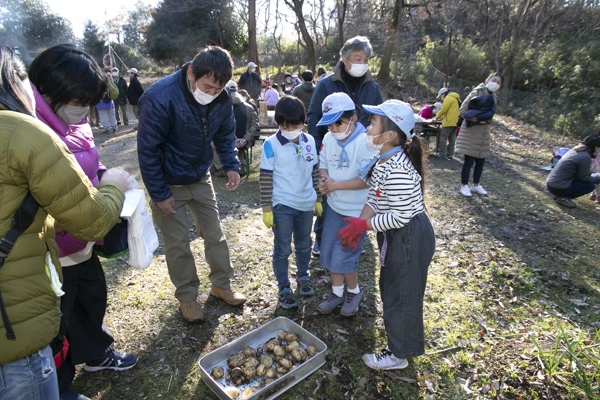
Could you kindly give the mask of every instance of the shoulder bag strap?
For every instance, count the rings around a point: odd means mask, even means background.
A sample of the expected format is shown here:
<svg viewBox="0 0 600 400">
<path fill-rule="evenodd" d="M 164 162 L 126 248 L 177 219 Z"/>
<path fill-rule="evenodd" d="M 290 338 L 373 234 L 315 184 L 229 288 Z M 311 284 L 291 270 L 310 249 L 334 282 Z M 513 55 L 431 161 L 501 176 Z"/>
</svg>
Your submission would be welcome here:
<svg viewBox="0 0 600 400">
<path fill-rule="evenodd" d="M 39 206 L 29 191 L 23 201 L 17 210 L 13 218 L 13 221 L 9 230 L 4 237 L 0 239 L 0 269 L 3 265 L 5 260 L 8 256 L 19 236 L 28 229 L 33 222 L 37 213 Z M 15 340 L 16 338 L 8 317 L 1 293 L 0 291 L 0 311 L 6 332 L 6 335 L 9 340 Z"/>
</svg>

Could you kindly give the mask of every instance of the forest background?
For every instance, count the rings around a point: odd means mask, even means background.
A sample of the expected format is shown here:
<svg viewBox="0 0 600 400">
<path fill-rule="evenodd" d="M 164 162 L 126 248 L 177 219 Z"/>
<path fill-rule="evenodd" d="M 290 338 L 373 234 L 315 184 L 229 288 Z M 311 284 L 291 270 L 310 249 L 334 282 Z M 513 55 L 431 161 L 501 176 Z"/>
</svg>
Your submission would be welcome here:
<svg viewBox="0 0 600 400">
<path fill-rule="evenodd" d="M 308 68 L 314 71 L 320 66 L 331 72 L 339 58 L 339 48 L 350 36 L 363 35 L 370 38 L 375 53 L 370 62 L 371 70 L 381 84 L 388 81 L 386 97 L 407 100 L 432 100 L 438 89 L 446 84 L 463 97 L 492 71 L 499 71 L 504 77 L 499 112 L 559 133 L 579 137 L 596 132 L 600 121 L 600 93 L 595 89 L 600 81 L 600 1 L 594 0 L 249 0 L 163 0 L 155 8 L 138 2 L 133 10 L 109 20 L 101 27 L 87 20 L 82 38 L 76 38 L 69 21 L 54 13 L 42 0 L 5 0 L 0 8 L 0 41 L 17 48 L 26 63 L 42 50 L 56 43 L 73 42 L 95 57 L 105 66 L 136 67 L 144 74 L 170 72 L 189 59 L 204 45 L 216 44 L 226 48 L 232 53 L 239 75 L 249 60 L 259 64 L 261 76 L 275 76 L 284 72 L 299 73 Z"/>
</svg>

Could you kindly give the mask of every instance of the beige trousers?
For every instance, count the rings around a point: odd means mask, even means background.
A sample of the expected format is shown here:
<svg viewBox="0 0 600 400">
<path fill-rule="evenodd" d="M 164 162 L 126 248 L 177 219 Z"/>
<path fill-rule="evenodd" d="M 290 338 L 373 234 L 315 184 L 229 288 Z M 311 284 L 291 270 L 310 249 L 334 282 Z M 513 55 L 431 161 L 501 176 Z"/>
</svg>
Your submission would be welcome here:
<svg viewBox="0 0 600 400">
<path fill-rule="evenodd" d="M 156 202 L 150 201 L 154 222 L 161 231 L 164 239 L 166 260 L 171 281 L 176 288 L 175 297 L 182 302 L 192 301 L 198 297 L 199 280 L 193 255 L 190 248 L 190 243 L 188 217 L 186 210 L 189 209 L 194 219 L 198 234 L 204 241 L 205 259 L 210 269 L 209 279 L 213 285 L 224 289 L 230 287 L 230 280 L 233 275 L 228 245 L 220 222 L 216 198 L 213 188 L 210 174 L 206 174 L 201 181 L 190 185 L 176 186 L 169 185 L 175 201 L 175 214 L 167 215 L 159 208 Z"/>
</svg>

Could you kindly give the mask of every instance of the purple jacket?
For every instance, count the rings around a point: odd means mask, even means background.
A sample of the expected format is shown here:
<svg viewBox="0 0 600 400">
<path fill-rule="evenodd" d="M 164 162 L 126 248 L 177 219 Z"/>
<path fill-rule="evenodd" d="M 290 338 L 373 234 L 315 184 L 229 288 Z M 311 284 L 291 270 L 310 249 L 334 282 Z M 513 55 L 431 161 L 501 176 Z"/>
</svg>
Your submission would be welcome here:
<svg viewBox="0 0 600 400">
<path fill-rule="evenodd" d="M 279 99 L 279 95 L 275 89 L 269 88 L 265 93 L 265 97 L 266 105 L 269 106 L 275 106 Z"/>
<path fill-rule="evenodd" d="M 36 102 L 36 117 L 53 130 L 58 136 L 67 146 L 70 152 L 72 152 L 79 164 L 94 186 L 100 182 L 96 172 L 107 169 L 100 163 L 98 152 L 95 146 L 93 134 L 90 126 L 85 118 L 78 124 L 68 126 L 61 118 L 57 116 L 38 91 L 36 87 L 32 84 Z M 55 239 L 59 249 L 59 257 L 64 257 L 72 254 L 84 249 L 88 242 L 74 237 L 64 231 L 57 231 Z"/>
</svg>

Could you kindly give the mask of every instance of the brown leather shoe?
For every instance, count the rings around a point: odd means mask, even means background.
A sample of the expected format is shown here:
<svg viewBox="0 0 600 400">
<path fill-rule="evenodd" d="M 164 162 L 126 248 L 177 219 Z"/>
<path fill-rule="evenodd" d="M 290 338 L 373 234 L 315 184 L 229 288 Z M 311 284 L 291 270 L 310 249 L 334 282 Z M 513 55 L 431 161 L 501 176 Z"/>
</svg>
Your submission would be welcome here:
<svg viewBox="0 0 600 400">
<path fill-rule="evenodd" d="M 194 323 L 192 324 L 200 323 L 204 323 L 204 317 L 203 313 L 202 306 L 196 298 L 195 300 L 188 302 L 180 302 L 180 308 L 183 320 L 189 323 Z"/>
<path fill-rule="evenodd" d="M 233 306 L 239 306 L 243 304 L 247 300 L 242 294 L 238 292 L 230 286 L 226 290 L 212 285 L 211 290 L 211 295 L 221 299 L 227 303 Z"/>
</svg>

